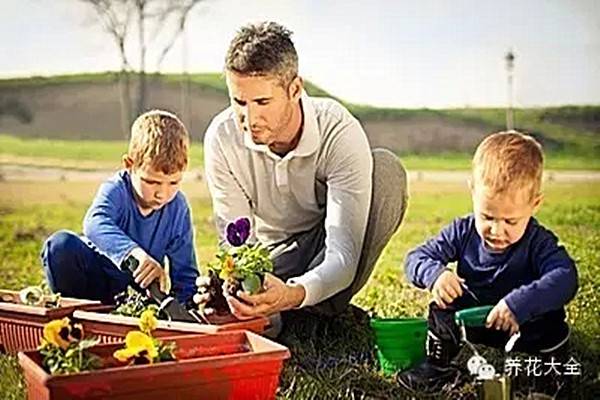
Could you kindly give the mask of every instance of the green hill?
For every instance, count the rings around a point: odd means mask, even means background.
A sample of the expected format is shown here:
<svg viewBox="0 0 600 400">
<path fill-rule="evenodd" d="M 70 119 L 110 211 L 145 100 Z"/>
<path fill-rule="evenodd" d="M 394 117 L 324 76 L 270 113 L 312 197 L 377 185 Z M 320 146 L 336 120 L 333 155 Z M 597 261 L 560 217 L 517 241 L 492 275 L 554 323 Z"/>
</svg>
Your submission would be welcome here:
<svg viewBox="0 0 600 400">
<path fill-rule="evenodd" d="M 118 77 L 115 72 L 8 79 L 0 80 L 0 133 L 24 139 L 29 138 L 96 141 L 123 140 L 127 135 L 121 130 Z M 473 108 L 440 110 L 379 108 L 366 105 L 348 103 L 338 99 L 361 121 L 373 147 L 386 147 L 406 157 L 428 157 L 467 160 L 478 142 L 487 134 L 504 129 L 505 111 L 501 109 L 487 109 Z M 565 166 L 596 168 L 600 152 L 600 106 L 564 106 L 566 107 L 515 109 L 515 128 L 531 134 L 541 141 L 550 158 Z M 221 73 L 191 74 L 189 78 L 190 105 L 187 109 L 182 102 L 182 93 L 187 79 L 178 74 L 159 75 L 151 74 L 147 76 L 148 93 L 147 108 L 166 108 L 181 115 L 196 142 L 201 141 L 205 130 L 213 116 L 228 105 L 227 89 Z M 309 95 L 335 97 L 311 82 L 304 82 Z M 131 77 L 131 93 L 136 94 L 137 80 Z"/>
</svg>

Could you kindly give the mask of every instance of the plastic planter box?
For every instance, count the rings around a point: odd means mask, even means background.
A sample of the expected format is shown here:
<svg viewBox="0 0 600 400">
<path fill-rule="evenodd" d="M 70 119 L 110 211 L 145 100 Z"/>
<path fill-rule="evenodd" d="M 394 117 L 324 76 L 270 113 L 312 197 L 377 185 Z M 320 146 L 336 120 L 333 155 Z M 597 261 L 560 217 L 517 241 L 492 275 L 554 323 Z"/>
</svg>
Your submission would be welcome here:
<svg viewBox="0 0 600 400">
<path fill-rule="evenodd" d="M 158 320 L 158 325 L 153 334 L 156 337 L 179 335 L 187 333 L 200 333 L 209 334 L 226 331 L 235 330 L 248 330 L 258 333 L 263 333 L 268 324 L 268 319 L 264 317 L 260 317 L 242 321 L 238 320 L 232 316 L 214 320 L 212 325 L 186 322 Z M 105 312 L 91 312 L 78 310 L 73 315 L 75 319 L 85 322 L 87 329 L 86 334 L 90 335 L 100 336 L 102 341 L 102 335 L 117 336 L 124 337 L 129 330 L 133 329 L 137 329 L 138 322 L 138 318 L 116 315 Z"/>
<path fill-rule="evenodd" d="M 374 331 L 378 357 L 383 371 L 385 375 L 390 375 L 396 372 L 411 368 L 417 364 L 425 358 L 425 343 L 427 331 L 427 321 L 422 318 L 400 318 L 398 319 L 375 319 L 371 320 L 371 326 Z"/>
<path fill-rule="evenodd" d="M 100 310 L 108 308 L 97 301 L 69 298 L 61 298 L 61 306 L 56 308 L 47 308 L 39 306 L 31 306 L 22 304 L 19 299 L 18 291 L 0 290 L 0 342 L 8 353 L 15 354 L 19 351 L 36 349 L 39 344 L 43 329 L 44 324 L 54 319 L 59 319 L 72 314 L 74 310 L 78 309 L 93 310 Z"/>
<path fill-rule="evenodd" d="M 154 400 L 181 399 L 274 399 L 283 363 L 289 356 L 288 348 L 247 331 L 233 331 L 209 335 L 196 335 L 172 338 L 177 344 L 176 361 L 147 365 L 117 366 L 111 355 L 120 346 L 115 344 L 98 345 L 91 349 L 106 362 L 103 369 L 67 375 L 50 376 L 41 366 L 41 356 L 36 350 L 19 354 L 19 362 L 24 372 L 29 400 L 64 400 L 75 399 L 98 400 L 102 399 L 121 400 L 127 399 Z"/>
</svg>

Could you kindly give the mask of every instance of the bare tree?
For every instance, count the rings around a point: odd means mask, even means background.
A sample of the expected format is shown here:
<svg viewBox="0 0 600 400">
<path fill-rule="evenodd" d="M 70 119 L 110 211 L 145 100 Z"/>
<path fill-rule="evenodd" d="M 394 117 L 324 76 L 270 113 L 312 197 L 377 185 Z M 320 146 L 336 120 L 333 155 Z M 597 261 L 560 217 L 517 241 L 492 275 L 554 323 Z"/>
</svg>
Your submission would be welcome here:
<svg viewBox="0 0 600 400">
<path fill-rule="evenodd" d="M 146 51 L 147 43 L 154 41 L 161 31 L 172 22 L 174 22 L 174 27 L 159 55 L 156 65 L 157 72 L 161 70 L 162 63 L 175 44 L 177 40 L 184 32 L 186 23 L 191 11 L 202 0 L 135 0 L 137 13 L 138 23 L 140 58 L 140 62 L 138 108 L 138 113 L 144 111 L 146 96 Z M 146 37 L 146 31 L 145 27 L 147 23 L 151 25 L 154 30 L 150 37 Z"/>
<path fill-rule="evenodd" d="M 104 28 L 114 39 L 121 57 L 121 98 L 123 121 L 127 128 L 123 131 L 127 132 L 131 119 L 131 101 L 129 80 L 130 64 L 127 57 L 125 44 L 128 38 L 130 24 L 133 19 L 137 23 L 138 33 L 139 66 L 138 71 L 138 94 L 136 104 L 136 114 L 144 111 L 146 105 L 147 91 L 146 73 L 147 59 L 147 51 L 149 43 L 155 41 L 160 32 L 167 26 L 172 29 L 164 45 L 158 53 L 157 70 L 160 70 L 163 61 L 183 32 L 190 12 L 202 0 L 79 0 L 92 6 Z"/>
<path fill-rule="evenodd" d="M 137 15 L 138 27 L 138 36 L 140 56 L 139 63 L 140 63 L 139 72 L 139 84 L 137 104 L 137 114 L 140 114 L 144 111 L 146 100 L 146 42 L 145 29 L 147 16 L 146 13 L 147 6 L 150 0 L 134 0 Z"/>
<path fill-rule="evenodd" d="M 128 0 L 80 0 L 92 6 L 104 30 L 111 35 L 118 49 L 121 62 L 119 77 L 119 85 L 121 116 L 121 125 L 123 134 L 127 139 L 132 116 L 129 74 L 131 70 L 126 51 L 125 45 L 133 9 Z"/>
<path fill-rule="evenodd" d="M 186 34 L 186 23 L 191 11 L 201 0 L 176 0 L 171 2 L 172 7 L 171 11 L 167 9 L 163 11 L 163 16 L 173 12 L 177 20 L 176 28 L 173 33 L 168 41 L 167 41 L 160 54 L 157 63 L 157 71 L 160 71 L 163 62 L 166 56 L 171 50 L 173 46 L 180 37 L 182 38 L 182 68 L 183 78 L 180 83 L 181 93 L 181 116 L 189 131 L 193 130 L 191 115 L 191 100 L 190 102 L 191 82 L 188 67 L 188 46 Z"/>
<path fill-rule="evenodd" d="M 202 0 L 172 0 L 170 3 L 170 7 L 165 8 L 161 14 L 165 17 L 172 14 L 176 17 L 176 28 L 168 41 L 167 41 L 160 54 L 157 63 L 157 70 L 160 71 L 162 63 L 167 55 L 171 50 L 173 46 L 181 35 L 183 35 L 185 30 L 187 20 L 191 10 Z"/>
</svg>

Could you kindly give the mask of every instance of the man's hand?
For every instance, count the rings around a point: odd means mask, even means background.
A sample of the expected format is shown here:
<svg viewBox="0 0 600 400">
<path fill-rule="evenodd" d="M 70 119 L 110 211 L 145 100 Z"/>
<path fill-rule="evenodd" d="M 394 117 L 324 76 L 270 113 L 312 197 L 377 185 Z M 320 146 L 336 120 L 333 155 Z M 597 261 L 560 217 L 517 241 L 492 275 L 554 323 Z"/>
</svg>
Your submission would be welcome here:
<svg viewBox="0 0 600 400">
<path fill-rule="evenodd" d="M 140 250 L 139 248 L 132 251 L 131 255 L 135 257 L 139 261 L 139 265 L 133 273 L 134 281 L 143 288 L 147 288 L 155 279 L 159 279 L 160 289 L 163 293 L 167 293 L 167 277 L 166 273 L 160 264 L 150 256 L 142 250 L 143 251 L 135 251 Z"/>
<path fill-rule="evenodd" d="M 300 305 L 304 299 L 306 293 L 304 287 L 300 285 L 295 286 L 287 285 L 281 280 L 272 274 L 266 274 L 263 285 L 264 292 L 254 295 L 250 295 L 240 290 L 237 294 L 243 302 L 231 296 L 226 296 L 230 308 L 234 316 L 240 319 L 246 319 L 257 316 L 267 316 L 282 311 L 294 308 Z"/>
<path fill-rule="evenodd" d="M 491 329 L 492 328 L 499 330 L 508 331 L 510 335 L 511 335 L 519 331 L 519 326 L 514 315 L 504 300 L 500 300 L 489 313 L 486 322 L 486 327 Z"/>
<path fill-rule="evenodd" d="M 444 309 L 458 297 L 462 296 L 463 290 L 461 285 L 464 281 L 464 279 L 460 278 L 457 274 L 450 270 L 446 270 L 438 277 L 433 286 L 431 291 L 435 302 L 441 309 Z"/>
</svg>

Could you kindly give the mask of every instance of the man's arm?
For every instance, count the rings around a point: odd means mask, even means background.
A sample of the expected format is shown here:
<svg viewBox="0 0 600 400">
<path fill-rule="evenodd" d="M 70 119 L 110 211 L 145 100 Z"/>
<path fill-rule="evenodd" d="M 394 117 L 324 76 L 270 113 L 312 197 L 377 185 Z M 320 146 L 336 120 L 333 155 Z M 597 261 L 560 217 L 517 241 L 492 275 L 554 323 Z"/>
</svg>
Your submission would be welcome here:
<svg viewBox="0 0 600 400">
<path fill-rule="evenodd" d="M 534 267 L 540 276 L 540 278 L 527 285 L 522 286 L 510 292 L 504 299 L 506 303 L 516 318 L 517 322 L 521 324 L 537 316 L 562 307 L 575 296 L 578 286 L 578 277 L 574 262 L 569 256 L 563 246 L 558 244 L 558 239 L 551 233 L 546 231 L 541 234 L 545 237 L 536 243 L 532 249 L 533 253 L 531 257 L 534 263 Z"/>
<path fill-rule="evenodd" d="M 115 266 L 120 267 L 124 260 L 138 245 L 119 227 L 117 222 L 123 210 L 123 202 L 128 200 L 122 189 L 113 182 L 109 181 L 102 184 L 99 189 L 97 194 L 93 201 L 84 218 L 83 225 L 83 232 L 86 237 L 90 239 L 97 248 L 112 261 Z"/>
<path fill-rule="evenodd" d="M 253 225 L 253 213 L 250 204 L 250 199 L 244 192 L 235 175 L 236 173 L 228 161 L 218 134 L 219 127 L 213 122 L 209 127 L 205 135 L 204 146 L 205 174 L 212 201 L 213 210 L 215 217 L 215 221 L 220 243 L 224 243 L 225 239 L 225 228 L 228 223 L 241 217 L 248 217 Z"/>
<path fill-rule="evenodd" d="M 460 225 L 466 222 L 462 219 L 455 219 L 452 223 L 442 229 L 440 233 L 414 249 L 407 254 L 405 262 L 405 273 L 408 280 L 416 286 L 422 289 L 431 289 L 436 280 L 446 269 L 447 264 L 458 260 L 460 249 L 460 238 L 464 233 L 465 227 Z"/>
<path fill-rule="evenodd" d="M 355 276 L 363 244 L 371 200 L 372 180 L 372 158 L 370 148 L 365 133 L 357 120 L 349 117 L 340 128 L 340 132 L 333 139 L 327 152 L 326 168 L 327 190 L 325 228 L 326 232 L 324 260 L 320 265 L 300 276 L 290 279 L 287 283 L 303 285 L 305 291 L 305 297 L 299 307 L 317 304 L 350 286 Z"/>
</svg>

